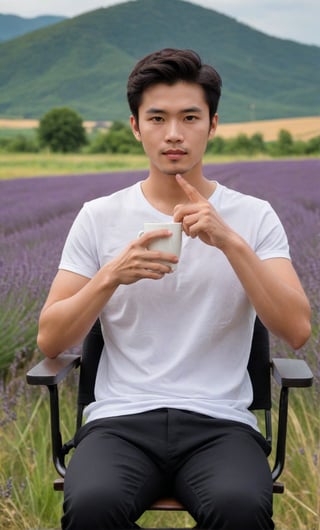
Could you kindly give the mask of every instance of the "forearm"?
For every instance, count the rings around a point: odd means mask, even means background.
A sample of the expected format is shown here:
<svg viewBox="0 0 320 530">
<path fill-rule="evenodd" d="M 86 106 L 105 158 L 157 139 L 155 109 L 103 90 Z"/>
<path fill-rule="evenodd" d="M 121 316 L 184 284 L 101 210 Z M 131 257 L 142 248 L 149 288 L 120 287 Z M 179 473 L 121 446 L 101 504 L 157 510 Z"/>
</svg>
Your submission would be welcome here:
<svg viewBox="0 0 320 530">
<path fill-rule="evenodd" d="M 116 288 L 116 284 L 110 281 L 108 275 L 104 271 L 100 270 L 93 279 L 83 282 L 81 287 L 72 294 L 63 298 L 54 299 L 49 295 L 48 299 L 40 315 L 39 322 L 38 343 L 39 347 L 44 354 L 49 357 L 55 357 L 60 353 L 80 343 L 87 334 L 98 317 L 102 309 L 112 296 Z"/>
<path fill-rule="evenodd" d="M 173 263 L 177 263 L 177 257 L 173 254 L 157 251 L 145 251 L 150 241 L 159 237 L 168 237 L 171 233 L 163 229 L 150 232 L 131 242 L 125 250 L 102 267 L 91 280 L 83 276 L 63 270 L 59 271 L 52 285 L 46 302 L 40 316 L 39 323 L 38 345 L 46 356 L 55 357 L 64 350 L 74 346 L 83 340 L 94 323 L 103 308 L 108 302 L 119 285 L 128 285 L 142 279 L 160 280 L 166 274 L 171 273 L 171 267 L 161 262 L 166 259 Z"/>
<path fill-rule="evenodd" d="M 174 212 L 174 221 L 183 223 L 183 231 L 192 238 L 198 237 L 206 244 L 216 247 L 223 252 L 233 268 L 254 308 L 262 321 L 271 332 L 287 341 L 292 347 L 296 349 L 302 346 L 310 336 L 311 329 L 310 320 L 310 306 L 299 280 L 289 260 L 280 258 L 261 260 L 242 237 L 231 228 L 204 197 L 180 175 L 176 175 L 177 181 L 189 199 L 189 203 L 176 205 Z"/>
<path fill-rule="evenodd" d="M 296 349 L 302 346 L 310 336 L 310 305 L 291 264 L 289 260 L 281 259 L 260 260 L 246 242 L 236 234 L 232 234 L 223 251 L 237 275 L 258 315 L 265 325 L 271 332 L 285 340 L 290 346 Z"/>
</svg>

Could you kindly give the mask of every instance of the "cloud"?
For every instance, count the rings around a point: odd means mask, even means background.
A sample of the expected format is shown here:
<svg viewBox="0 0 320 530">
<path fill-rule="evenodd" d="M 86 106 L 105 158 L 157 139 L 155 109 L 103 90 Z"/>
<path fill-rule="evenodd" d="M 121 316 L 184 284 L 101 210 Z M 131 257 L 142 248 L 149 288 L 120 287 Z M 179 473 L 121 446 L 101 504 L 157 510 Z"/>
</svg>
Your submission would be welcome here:
<svg viewBox="0 0 320 530">
<path fill-rule="evenodd" d="M 320 4 L 319 0 L 271 0 L 186 0 L 192 3 L 216 10 L 252 27 L 273 36 L 290 39 L 305 43 L 320 45 L 319 21 L 320 17 Z M 73 16 L 96 9 L 122 3 L 127 0 L 7 0 L 0 0 L 0 13 L 10 13 L 28 17 L 46 14 Z"/>
<path fill-rule="evenodd" d="M 211 8 L 235 18 L 236 20 L 268 34 L 274 36 L 306 43 L 320 45 L 320 34 L 319 30 L 320 10 L 320 4 L 319 0 L 305 0 L 302 4 L 301 0 L 279 0 L 275 1 L 271 0 L 235 0 L 199 0 L 196 2 L 205 7 Z"/>
<path fill-rule="evenodd" d="M 91 11 L 100 7 L 106 7 L 124 2 L 125 0 L 56 0 L 42 0 L 40 3 L 39 0 L 1 0 L 0 5 L 0 13 L 6 13 L 19 14 L 20 16 L 31 17 L 45 14 L 48 15 L 56 15 L 73 16 L 82 13 Z"/>
</svg>

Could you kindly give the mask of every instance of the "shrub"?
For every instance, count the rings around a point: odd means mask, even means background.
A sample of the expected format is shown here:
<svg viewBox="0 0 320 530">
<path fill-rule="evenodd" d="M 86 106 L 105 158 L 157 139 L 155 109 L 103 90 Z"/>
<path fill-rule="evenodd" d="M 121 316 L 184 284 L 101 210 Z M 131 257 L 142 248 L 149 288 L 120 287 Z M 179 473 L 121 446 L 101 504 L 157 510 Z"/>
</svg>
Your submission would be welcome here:
<svg viewBox="0 0 320 530">
<path fill-rule="evenodd" d="M 305 152 L 308 154 L 320 154 L 320 136 L 319 136 L 312 138 L 308 141 L 306 145 Z"/>
<path fill-rule="evenodd" d="M 290 132 L 282 129 L 280 130 L 276 141 L 272 141 L 268 143 L 267 148 L 268 154 L 273 157 L 285 156 L 294 154 L 293 151 L 294 147 L 294 143 Z"/>
<path fill-rule="evenodd" d="M 26 152 L 34 153 L 39 151 L 39 147 L 38 143 L 36 139 L 27 137 L 23 134 L 19 134 L 8 141 L 6 148 L 6 152 L 23 152 L 28 153 Z"/>
<path fill-rule="evenodd" d="M 215 154 L 239 154 L 252 155 L 261 152 L 265 152 L 266 148 L 263 137 L 261 133 L 256 133 L 249 137 L 245 134 L 241 133 L 234 138 L 226 139 L 218 136 L 213 139 L 209 141 L 208 145 L 207 152 Z"/>
<path fill-rule="evenodd" d="M 104 133 L 99 133 L 95 136 L 90 145 L 89 152 L 94 153 L 116 153 L 125 154 L 130 153 L 135 154 L 139 154 L 143 152 L 142 146 L 135 138 L 129 126 L 119 122 L 114 122 L 108 131 Z"/>
<path fill-rule="evenodd" d="M 256 133 L 252 135 L 251 140 L 251 148 L 254 153 L 263 152 L 267 151 L 266 150 L 266 147 L 264 141 L 263 135 L 260 133 Z"/>
<path fill-rule="evenodd" d="M 54 152 L 61 152 L 65 153 L 78 151 L 81 147 L 87 143 L 86 135 L 81 116 L 73 110 L 66 107 L 61 108 L 54 108 L 44 115 L 40 122 L 38 130 L 38 134 L 41 146 L 47 147 Z"/>
<path fill-rule="evenodd" d="M 213 138 L 215 139 L 209 141 L 208 144 L 207 148 L 207 152 L 215 154 L 223 154 L 225 150 L 226 142 L 224 138 L 220 136 L 217 136 Z"/>
</svg>

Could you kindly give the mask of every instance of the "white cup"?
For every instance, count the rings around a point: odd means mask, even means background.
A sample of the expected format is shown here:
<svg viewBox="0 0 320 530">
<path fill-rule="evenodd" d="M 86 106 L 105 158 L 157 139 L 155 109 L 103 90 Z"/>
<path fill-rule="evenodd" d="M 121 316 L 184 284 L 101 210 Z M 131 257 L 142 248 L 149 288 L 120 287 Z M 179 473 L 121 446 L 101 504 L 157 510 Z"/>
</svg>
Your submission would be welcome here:
<svg viewBox="0 0 320 530">
<path fill-rule="evenodd" d="M 171 253 L 179 257 L 181 253 L 182 239 L 182 223 L 168 222 L 160 223 L 162 222 L 145 222 L 143 230 L 139 233 L 139 237 L 145 233 L 161 229 L 165 229 L 170 231 L 173 235 L 160 238 L 154 240 L 148 244 L 148 250 L 159 250 L 163 252 Z M 171 267 L 172 270 L 176 270 L 177 264 L 165 261 L 160 261 L 163 263 Z"/>
</svg>

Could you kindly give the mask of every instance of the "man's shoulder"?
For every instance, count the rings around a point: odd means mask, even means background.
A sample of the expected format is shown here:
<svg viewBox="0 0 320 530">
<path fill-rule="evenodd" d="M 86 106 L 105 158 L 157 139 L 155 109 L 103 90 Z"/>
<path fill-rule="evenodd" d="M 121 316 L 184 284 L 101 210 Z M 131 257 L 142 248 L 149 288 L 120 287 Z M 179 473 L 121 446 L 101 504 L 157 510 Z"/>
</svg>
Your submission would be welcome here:
<svg viewBox="0 0 320 530">
<path fill-rule="evenodd" d="M 221 184 L 219 184 L 217 189 L 219 190 L 219 201 L 222 207 L 229 207 L 233 206 L 236 208 L 249 207 L 256 207 L 257 209 L 266 208 L 270 208 L 270 205 L 268 201 L 264 199 L 258 197 L 232 188 Z"/>
<path fill-rule="evenodd" d="M 84 206 L 88 210 L 94 212 L 98 212 L 107 208 L 113 207 L 116 208 L 125 202 L 126 204 L 133 199 L 136 194 L 139 183 L 137 182 L 129 186 L 117 190 L 107 195 L 101 196 L 86 202 Z"/>
</svg>

